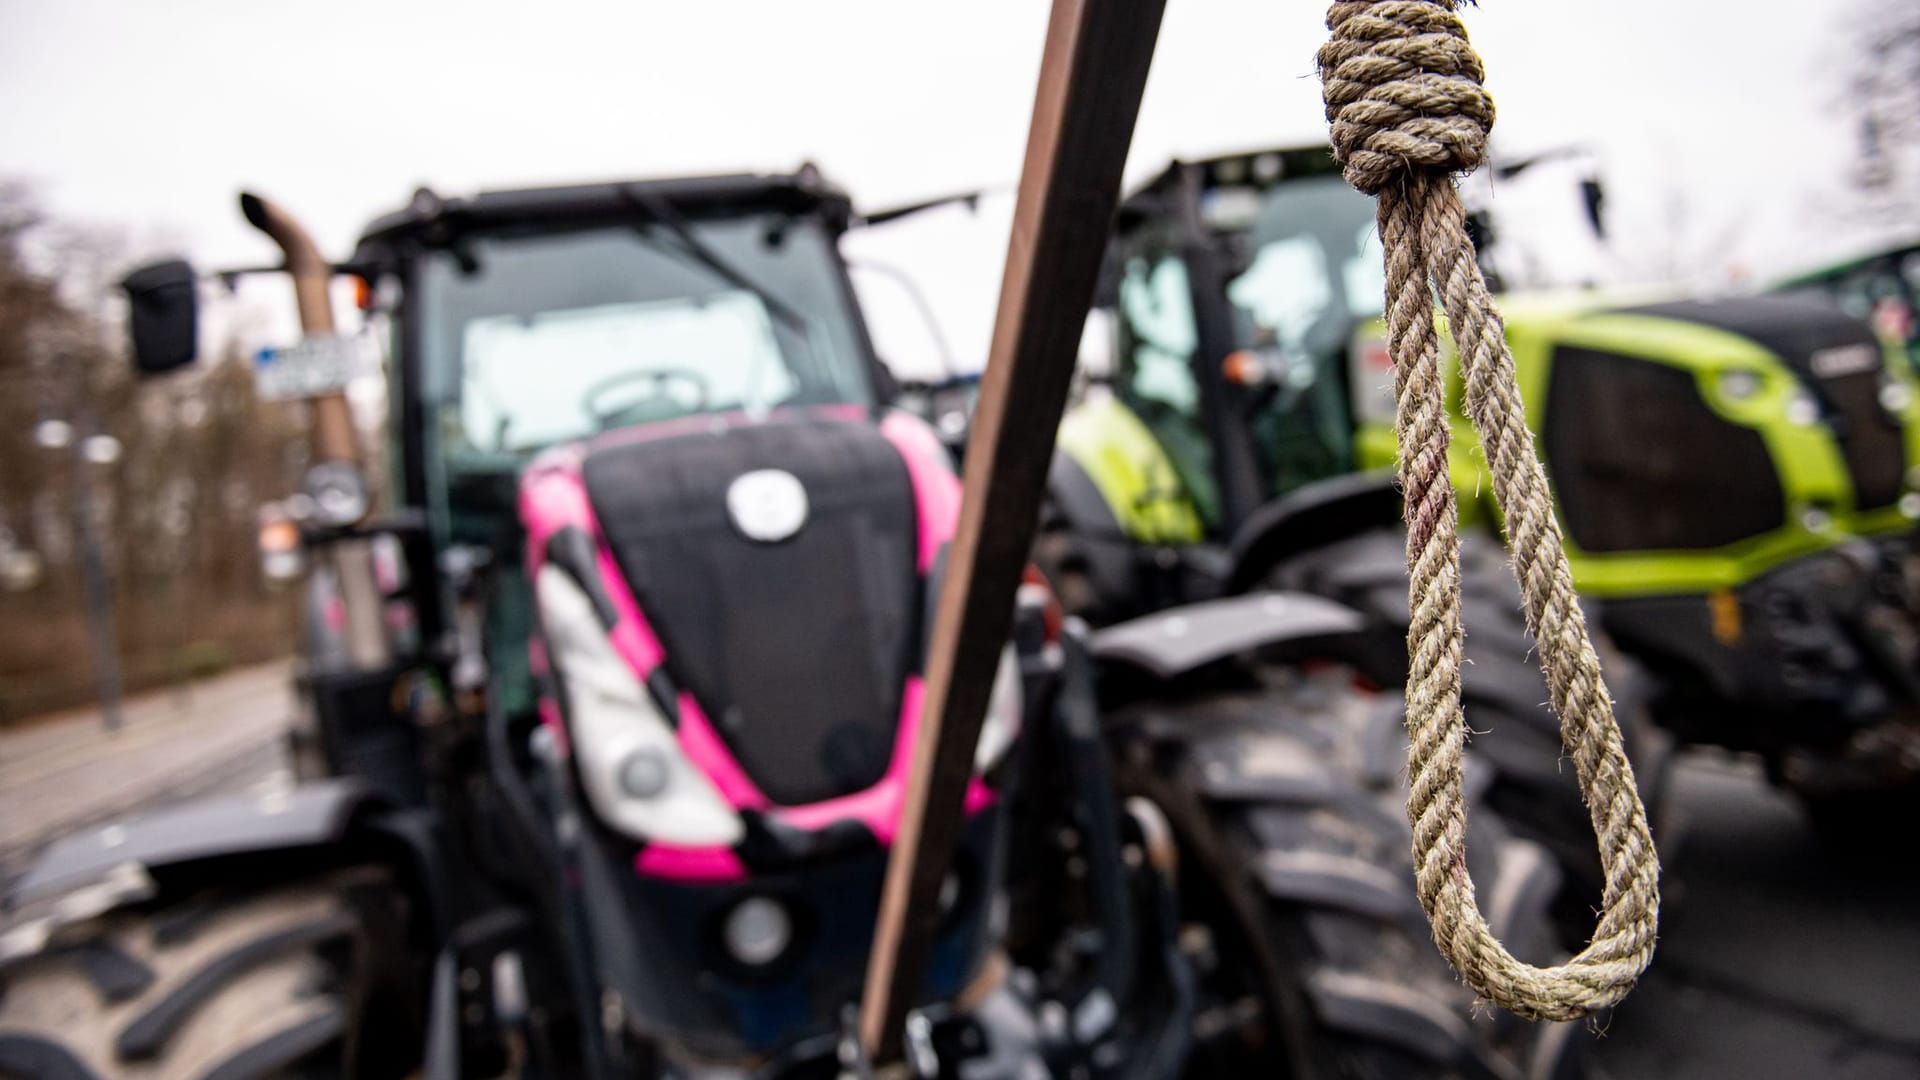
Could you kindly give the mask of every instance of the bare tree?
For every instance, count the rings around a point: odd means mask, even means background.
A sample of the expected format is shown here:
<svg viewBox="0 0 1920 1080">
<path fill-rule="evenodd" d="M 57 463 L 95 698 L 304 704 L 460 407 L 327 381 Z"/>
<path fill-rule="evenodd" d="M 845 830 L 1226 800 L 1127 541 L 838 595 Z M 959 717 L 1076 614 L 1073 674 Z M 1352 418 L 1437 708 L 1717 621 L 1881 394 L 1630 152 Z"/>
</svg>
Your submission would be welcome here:
<svg viewBox="0 0 1920 1080">
<path fill-rule="evenodd" d="M 0 183 L 0 527 L 8 544 L 36 551 L 46 572 L 30 590 L 0 597 L 0 718 L 72 703 L 88 696 L 90 667 L 73 535 L 75 485 L 88 484 L 102 538 L 101 557 L 112 583 L 118 637 L 129 682 L 138 688 L 223 659 L 252 660 L 290 646 L 292 621 L 286 598 L 268 594 L 259 577 L 254 540 L 260 503 L 285 496 L 297 480 L 303 419 L 298 410 L 256 401 L 249 367 L 231 343 L 198 369 L 151 384 L 136 384 L 127 362 L 117 281 L 127 267 L 127 241 L 113 232 L 45 220 L 23 187 Z M 110 435 L 123 449 L 111 466 L 90 467 L 75 454 L 52 454 L 35 443 L 36 426 L 53 418 L 74 425 L 77 433 Z"/>
<path fill-rule="evenodd" d="M 1845 31 L 1849 65 L 1844 88 L 1847 108 L 1856 127 L 1858 143 L 1849 182 L 1863 200 L 1862 210 L 1876 218 L 1909 225 L 1920 223 L 1920 5 L 1908 0 L 1855 0 L 1846 8 L 1849 20 Z"/>
</svg>

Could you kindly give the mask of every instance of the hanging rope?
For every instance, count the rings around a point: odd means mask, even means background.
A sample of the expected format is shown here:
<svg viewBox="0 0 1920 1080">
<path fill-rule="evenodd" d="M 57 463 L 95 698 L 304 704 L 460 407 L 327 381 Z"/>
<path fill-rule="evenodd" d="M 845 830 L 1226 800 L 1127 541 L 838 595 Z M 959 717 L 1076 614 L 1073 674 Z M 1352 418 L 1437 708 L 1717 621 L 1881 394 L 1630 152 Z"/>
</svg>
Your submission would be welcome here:
<svg viewBox="0 0 1920 1080">
<path fill-rule="evenodd" d="M 1376 197 L 1387 272 L 1386 319 L 1395 375 L 1401 482 L 1404 490 L 1411 609 L 1406 723 L 1411 737 L 1409 814 L 1418 893 L 1440 949 L 1471 989 L 1500 1006 L 1528 1019 L 1571 1020 L 1621 1001 L 1651 960 L 1656 939 L 1659 867 L 1642 806 L 1573 586 L 1549 490 L 1524 413 L 1500 317 L 1480 273 L 1452 176 L 1480 165 L 1495 111 L 1482 83 L 1484 71 L 1449 0 L 1354 0 L 1332 3 L 1326 22 L 1333 35 L 1318 54 L 1332 141 L 1351 185 Z M 1487 454 L 1517 576 L 1567 750 L 1589 809 L 1605 877 L 1602 912 L 1588 948 L 1563 965 L 1541 969 L 1519 961 L 1494 937 L 1477 905 L 1465 858 L 1466 811 L 1461 789 L 1466 727 L 1461 708 L 1462 629 L 1456 504 L 1448 468 L 1449 435 L 1434 310 L 1437 287 L 1465 372 L 1467 409 Z"/>
</svg>

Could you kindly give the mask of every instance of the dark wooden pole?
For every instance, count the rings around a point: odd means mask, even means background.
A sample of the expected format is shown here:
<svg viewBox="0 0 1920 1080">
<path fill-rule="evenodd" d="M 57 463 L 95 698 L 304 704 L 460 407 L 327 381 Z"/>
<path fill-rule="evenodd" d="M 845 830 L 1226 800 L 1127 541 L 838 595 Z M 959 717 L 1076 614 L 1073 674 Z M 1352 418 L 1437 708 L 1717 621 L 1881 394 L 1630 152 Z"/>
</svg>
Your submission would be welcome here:
<svg viewBox="0 0 1920 1080">
<path fill-rule="evenodd" d="M 891 1059 L 908 1009 L 921 985 L 938 914 L 937 898 L 961 829 L 963 796 L 998 659 L 1010 630 L 1014 593 L 1027 560 L 1056 435 L 1118 197 L 1121 176 L 1162 16 L 1165 0 L 1054 0 L 989 358 L 973 422 L 965 473 L 965 495 L 935 618 L 924 710 L 901 827 L 889 863 L 865 986 L 860 1035 L 873 1058 Z"/>
</svg>

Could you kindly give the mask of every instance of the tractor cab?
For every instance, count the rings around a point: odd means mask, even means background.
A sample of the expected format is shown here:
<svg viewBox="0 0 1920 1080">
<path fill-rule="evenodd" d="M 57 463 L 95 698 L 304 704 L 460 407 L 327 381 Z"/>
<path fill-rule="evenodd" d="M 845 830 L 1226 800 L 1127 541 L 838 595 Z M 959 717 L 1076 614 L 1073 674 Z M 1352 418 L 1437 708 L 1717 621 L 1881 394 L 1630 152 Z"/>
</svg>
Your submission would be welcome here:
<svg viewBox="0 0 1920 1080">
<path fill-rule="evenodd" d="M 1261 505 L 1315 481 L 1343 475 L 1355 469 L 1353 396 L 1346 362 L 1356 324 L 1380 313 L 1382 289 L 1381 256 L 1371 201 L 1348 187 L 1326 151 L 1316 148 L 1175 163 L 1126 201 L 1118 216 L 1106 299 L 1116 316 L 1115 393 L 1157 437 L 1209 536 L 1228 537 Z"/>
<path fill-rule="evenodd" d="M 1324 147 L 1176 162 L 1122 202 L 1096 303 L 1111 315 L 1111 370 L 1065 415 L 1050 483 L 1051 503 L 1041 534 L 1042 565 L 1055 564 L 1052 576 L 1068 605 L 1100 622 L 1216 594 L 1228 583 L 1248 537 L 1272 532 L 1273 509 L 1297 493 L 1349 478 L 1361 468 L 1365 418 L 1381 412 L 1390 425 L 1394 403 L 1384 346 L 1361 332 L 1379 316 L 1384 285 L 1372 201 L 1349 188 Z M 1399 511 L 1391 493 L 1315 500 L 1309 533 L 1391 523 Z"/>
<path fill-rule="evenodd" d="M 395 361 L 389 373 L 392 444 L 388 457 L 395 500 L 422 513 L 435 549 L 455 548 L 491 562 L 495 578 L 489 665 L 498 692 L 515 708 L 532 705 L 534 686 L 525 656 L 532 616 L 519 485 L 526 470 L 542 453 L 645 433 L 694 431 L 825 412 L 877 415 L 890 381 L 874 356 L 835 244 L 852 215 L 848 198 L 807 167 L 789 176 L 721 176 L 495 192 L 455 200 L 420 191 L 407 208 L 372 222 L 350 260 L 392 319 Z M 440 608 L 453 598 L 421 595 L 420 603 Z"/>
</svg>

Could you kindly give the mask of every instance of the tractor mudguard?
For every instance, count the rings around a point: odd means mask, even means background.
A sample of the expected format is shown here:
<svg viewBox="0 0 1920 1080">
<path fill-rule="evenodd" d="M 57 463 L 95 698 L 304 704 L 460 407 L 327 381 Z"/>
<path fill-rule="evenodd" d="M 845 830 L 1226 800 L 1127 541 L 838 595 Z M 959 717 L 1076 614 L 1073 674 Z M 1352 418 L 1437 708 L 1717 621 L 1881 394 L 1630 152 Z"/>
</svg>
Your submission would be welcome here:
<svg viewBox="0 0 1920 1080">
<path fill-rule="evenodd" d="M 49 845 L 5 897 L 9 909 L 100 879 L 114 868 L 131 863 L 147 870 L 209 858 L 267 853 L 328 844 L 343 840 L 357 812 L 373 803 L 373 796 L 363 784 L 353 780 L 326 780 L 259 794 L 228 795 L 177 804 L 69 835 Z"/>
<path fill-rule="evenodd" d="M 1230 596 L 1256 587 L 1275 566 L 1299 553 L 1351 537 L 1371 529 L 1399 525 L 1402 500 L 1391 471 L 1371 471 L 1333 478 L 1306 485 L 1256 511 L 1229 544 L 1230 566 L 1222 591 Z"/>
<path fill-rule="evenodd" d="M 1192 482 L 1185 478 L 1153 431 L 1118 398 L 1110 395 L 1086 399 L 1068 412 L 1059 429 L 1055 471 L 1063 457 L 1079 468 L 1086 483 L 1068 512 L 1082 511 L 1092 523 L 1105 517 L 1122 537 L 1142 544 L 1187 545 L 1205 540 L 1205 524 L 1196 502 Z M 1091 499 L 1097 499 L 1106 508 L 1104 514 L 1093 513 Z"/>
<path fill-rule="evenodd" d="M 1093 633 L 1089 651 L 1102 662 L 1126 664 L 1163 679 L 1170 679 L 1248 650 L 1275 645 L 1340 646 L 1359 641 L 1366 629 L 1366 621 L 1358 612 L 1324 598 L 1296 593 L 1267 592 L 1187 605 L 1127 621 Z"/>
<path fill-rule="evenodd" d="M 1050 464 L 1047 485 L 1048 494 L 1056 501 L 1058 511 L 1070 521 L 1076 531 L 1089 532 L 1100 538 L 1127 541 L 1131 539 L 1115 512 L 1085 468 L 1064 452 L 1056 451 Z"/>
</svg>

